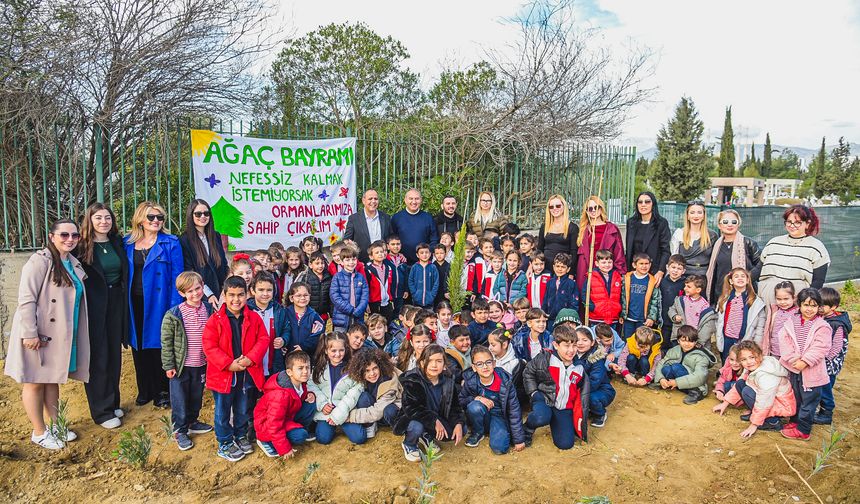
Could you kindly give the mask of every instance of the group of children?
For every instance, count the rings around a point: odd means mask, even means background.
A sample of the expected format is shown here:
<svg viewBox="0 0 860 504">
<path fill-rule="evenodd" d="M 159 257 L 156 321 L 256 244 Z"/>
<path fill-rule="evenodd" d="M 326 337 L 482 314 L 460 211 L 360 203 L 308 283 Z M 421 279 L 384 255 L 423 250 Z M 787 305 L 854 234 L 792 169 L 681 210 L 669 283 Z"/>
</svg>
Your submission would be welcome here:
<svg viewBox="0 0 860 504">
<path fill-rule="evenodd" d="M 213 430 L 198 419 L 204 386 L 213 392 L 218 456 L 234 462 L 252 452 L 254 441 L 267 456 L 293 456 L 295 445 L 315 440 L 328 445 L 340 431 L 354 444 L 363 444 L 385 425 L 404 438 L 402 446 L 406 460 L 420 461 L 419 445 L 450 439 L 476 448 L 486 436 L 492 451 L 499 454 L 529 446 L 536 429 L 549 425 L 554 445 L 565 450 L 587 437 L 587 426 L 603 427 L 616 394 L 612 379 L 636 385 L 683 390 L 686 404 L 698 403 L 709 394 L 709 371 L 719 360 L 710 349 L 712 338 L 723 362 L 715 388 L 720 414 L 730 405 L 748 407 L 742 418 L 751 422 L 745 437 L 760 429 L 781 429 L 784 436 L 807 440 L 813 423 L 831 423 L 834 406 L 832 387 L 844 360 L 851 325 L 833 289 L 803 289 L 796 297 L 791 283 L 777 285 L 775 306 L 767 306 L 756 296 L 749 273 L 737 267 L 724 279 L 722 294 L 713 306 L 703 297 L 705 278 L 686 274 L 683 256 L 672 256 L 660 283 L 650 272 L 650 257 L 636 254 L 632 271 L 622 276 L 615 270 L 611 251 L 597 250 L 594 269 L 582 287 L 570 275 L 572 258 L 563 252 L 554 257 L 549 274 L 544 255 L 531 250 L 535 240 L 526 234 L 517 241 L 505 234 L 468 242 L 462 283 L 472 294 L 456 322 L 446 295 L 453 236 L 447 236 L 439 246 L 417 245 L 418 264 L 408 266 L 396 236 L 370 244 L 367 263 L 358 263 L 358 248 L 351 242 L 335 243 L 328 261 L 315 237 L 307 237 L 299 247 L 278 247 L 234 256 L 217 311 L 202 296 L 202 279 L 193 271 L 180 274 L 175 285 L 186 301 L 166 312 L 162 328 L 162 362 L 170 382 L 172 418 L 177 446 L 184 451 L 194 446 L 190 436 Z M 783 427 L 780 417 L 792 417 Z"/>
</svg>

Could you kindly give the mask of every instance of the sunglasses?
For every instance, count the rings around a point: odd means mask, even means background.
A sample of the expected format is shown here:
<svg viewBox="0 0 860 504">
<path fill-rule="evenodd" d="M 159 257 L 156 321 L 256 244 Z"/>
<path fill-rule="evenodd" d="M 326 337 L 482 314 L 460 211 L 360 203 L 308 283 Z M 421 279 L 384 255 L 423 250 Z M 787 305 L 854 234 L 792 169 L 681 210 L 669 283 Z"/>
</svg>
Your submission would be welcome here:
<svg viewBox="0 0 860 504">
<path fill-rule="evenodd" d="M 598 211 L 600 207 L 596 206 L 589 206 L 586 208 L 587 212 L 593 212 Z"/>
<path fill-rule="evenodd" d="M 490 199 L 481 199 L 480 201 L 483 203 L 492 203 L 492 200 Z"/>
<path fill-rule="evenodd" d="M 193 216 L 197 218 L 206 217 L 210 217 L 212 212 L 208 211 L 195 211 L 194 213 L 193 211 Z"/>
<path fill-rule="evenodd" d="M 735 219 L 730 219 L 732 220 L 726 219 L 724 219 L 720 221 L 722 225 L 727 225 L 732 224 L 730 225 L 735 225 L 739 224 L 739 221 Z"/>
<path fill-rule="evenodd" d="M 703 200 L 691 200 L 693 201 L 689 201 L 687 204 L 688 207 L 693 206 L 705 206 L 705 205 Z"/>
<path fill-rule="evenodd" d="M 563 208 L 563 205 L 561 204 L 558 204 L 554 205 L 548 205 L 548 208 L 553 209 L 559 209 Z"/>
<path fill-rule="evenodd" d="M 162 214 L 147 214 L 146 216 L 147 220 L 151 222 L 155 221 L 164 222 L 166 217 Z"/>
<path fill-rule="evenodd" d="M 648 200 L 638 200 L 636 203 L 641 205 L 652 204 L 652 202 L 649 198 Z"/>
<path fill-rule="evenodd" d="M 77 232 L 70 233 L 68 232 L 60 232 L 55 234 L 55 235 L 60 237 L 63 241 L 69 240 L 70 238 L 74 240 L 78 240 L 81 238 L 81 234 Z"/>
</svg>

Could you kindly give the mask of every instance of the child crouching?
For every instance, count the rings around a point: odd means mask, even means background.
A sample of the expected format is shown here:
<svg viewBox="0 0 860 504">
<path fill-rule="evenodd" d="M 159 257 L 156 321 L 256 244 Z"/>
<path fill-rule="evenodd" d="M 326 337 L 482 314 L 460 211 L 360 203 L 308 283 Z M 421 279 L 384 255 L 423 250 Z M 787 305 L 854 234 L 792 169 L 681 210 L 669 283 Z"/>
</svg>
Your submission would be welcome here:
<svg viewBox="0 0 860 504">
<path fill-rule="evenodd" d="M 626 344 L 618 358 L 618 363 L 610 366 L 613 371 L 621 375 L 629 385 L 644 386 L 652 382 L 657 368 L 661 359 L 660 353 L 662 338 L 650 328 L 646 326 L 639 326 L 633 335 L 626 339 Z"/>
<path fill-rule="evenodd" d="M 699 335 L 696 329 L 689 325 L 682 325 L 677 332 L 677 339 L 678 345 L 669 349 L 657 368 L 655 378 L 661 388 L 666 389 L 676 388 L 687 393 L 683 401 L 687 405 L 695 404 L 703 399 L 707 394 L 708 369 L 716 363 L 716 357 L 706 348 L 699 344 Z"/>
<path fill-rule="evenodd" d="M 294 445 L 301 444 L 309 440 L 309 430 L 315 410 L 315 395 L 307 390 L 307 385 L 310 375 L 310 358 L 308 354 L 300 350 L 288 354 L 285 359 L 285 369 L 271 376 L 264 385 L 264 393 L 254 410 L 254 424 L 257 438 L 256 443 L 267 456 L 291 458 L 295 455 Z"/>
<path fill-rule="evenodd" d="M 591 416 L 591 425 L 600 428 L 605 425 L 607 414 L 606 409 L 614 400 L 616 392 L 610 382 L 609 374 L 605 363 L 606 353 L 603 346 L 599 343 L 592 329 L 586 326 L 580 326 L 575 329 L 576 333 L 576 354 L 573 360 L 574 364 L 582 366 L 589 382 L 589 412 Z"/>
<path fill-rule="evenodd" d="M 354 355 L 349 364 L 348 372 L 353 381 L 363 386 L 364 390 L 360 395 L 354 409 L 349 412 L 348 423 L 360 424 L 365 427 L 367 438 L 374 438 L 377 431 L 378 423 L 389 426 L 393 426 L 401 407 L 403 389 L 399 379 L 400 372 L 393 364 L 391 360 L 385 352 L 379 349 L 363 349 Z"/>
</svg>

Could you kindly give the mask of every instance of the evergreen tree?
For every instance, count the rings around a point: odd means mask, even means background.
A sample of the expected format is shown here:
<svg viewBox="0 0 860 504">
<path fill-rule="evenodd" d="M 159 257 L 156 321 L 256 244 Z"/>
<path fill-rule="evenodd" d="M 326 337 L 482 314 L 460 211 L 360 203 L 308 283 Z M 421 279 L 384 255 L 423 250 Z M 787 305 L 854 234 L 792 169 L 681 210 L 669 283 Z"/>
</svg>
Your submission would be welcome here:
<svg viewBox="0 0 860 504">
<path fill-rule="evenodd" d="M 819 198 L 826 194 L 824 191 L 827 185 L 825 180 L 824 186 L 820 186 L 825 170 L 827 157 L 826 154 L 825 137 L 823 137 L 819 153 L 813 161 L 809 169 L 809 177 L 811 180 L 812 193 Z"/>
<path fill-rule="evenodd" d="M 755 145 L 753 141 L 752 147 L 751 156 L 747 158 L 741 168 L 741 172 L 744 177 L 759 177 L 760 173 L 759 174 L 758 164 L 757 160 L 755 156 Z"/>
<path fill-rule="evenodd" d="M 767 178 L 772 176 L 772 169 L 773 165 L 772 160 L 772 147 L 770 138 L 767 132 L 766 139 L 764 149 L 763 159 L 760 168 L 760 172 L 761 176 Z"/>
<path fill-rule="evenodd" d="M 731 105 L 726 110 L 724 128 L 721 140 L 719 162 L 719 177 L 730 177 L 734 176 L 735 168 L 735 154 L 733 142 L 733 132 L 731 120 Z"/>
<path fill-rule="evenodd" d="M 674 116 L 660 131 L 657 138 L 658 151 L 653 172 L 652 182 L 660 199 L 667 200 L 684 201 L 698 197 L 711 185 L 707 175 L 711 164 L 711 153 L 702 145 L 702 137 L 704 130 L 704 124 L 699 118 L 693 102 L 690 98 L 683 97 L 675 110 Z"/>
</svg>

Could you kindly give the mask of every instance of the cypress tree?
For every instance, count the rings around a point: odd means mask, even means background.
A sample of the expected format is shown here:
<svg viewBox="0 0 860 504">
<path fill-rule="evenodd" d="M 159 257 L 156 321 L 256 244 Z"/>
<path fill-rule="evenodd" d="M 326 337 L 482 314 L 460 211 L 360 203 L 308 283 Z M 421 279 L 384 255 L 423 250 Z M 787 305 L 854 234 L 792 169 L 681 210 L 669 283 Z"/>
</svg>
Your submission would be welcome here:
<svg viewBox="0 0 860 504">
<path fill-rule="evenodd" d="M 658 153 L 656 158 L 652 181 L 659 198 L 666 200 L 684 201 L 699 197 L 710 185 L 708 174 L 712 162 L 711 153 L 702 144 L 702 135 L 704 131 L 704 124 L 699 118 L 692 100 L 684 96 L 675 110 L 674 116 L 660 131 L 657 138 Z"/>
<path fill-rule="evenodd" d="M 733 142 L 733 132 L 731 120 L 731 105 L 726 110 L 724 128 L 721 140 L 719 162 L 719 170 L 718 172 L 720 177 L 730 177 L 734 176 L 735 168 L 735 154 Z"/>
<path fill-rule="evenodd" d="M 772 147 L 770 138 L 767 132 L 766 139 L 764 149 L 763 159 L 760 168 L 760 172 L 761 176 L 767 178 L 772 176 Z"/>
</svg>

